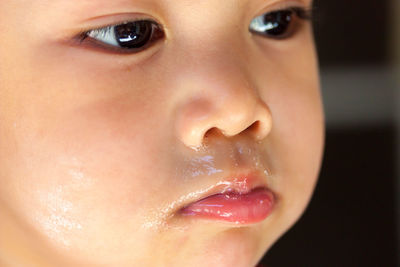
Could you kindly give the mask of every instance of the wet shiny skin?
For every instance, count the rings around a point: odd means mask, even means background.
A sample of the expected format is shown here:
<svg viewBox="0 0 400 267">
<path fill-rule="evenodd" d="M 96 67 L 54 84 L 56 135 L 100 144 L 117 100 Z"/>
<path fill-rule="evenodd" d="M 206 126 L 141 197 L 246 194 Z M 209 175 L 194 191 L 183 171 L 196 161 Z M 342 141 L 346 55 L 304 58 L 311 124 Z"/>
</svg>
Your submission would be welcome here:
<svg viewBox="0 0 400 267">
<path fill-rule="evenodd" d="M 311 196 L 319 171 L 323 146 L 323 119 L 315 51 L 310 26 L 307 22 L 293 38 L 278 42 L 251 35 L 247 29 L 250 20 L 263 11 L 273 10 L 287 1 L 185 1 L 106 1 L 94 6 L 93 1 L 2 0 L 0 4 L 0 25 L 8 25 L 0 29 L 0 177 L 0 263 L 5 266 L 21 265 L 58 266 L 254 266 L 265 252 L 302 214 Z M 176 215 L 176 211 L 236 174 L 248 171 L 258 171 L 265 174 L 262 179 L 279 198 L 279 203 L 267 219 L 255 225 L 238 227 L 200 220 L 187 220 Z M 85 27 L 93 28 L 113 22 L 114 14 L 147 14 L 162 22 L 166 29 L 166 40 L 137 55 L 114 55 L 68 45 L 63 41 Z M 306 7 L 310 1 L 290 1 Z"/>
</svg>

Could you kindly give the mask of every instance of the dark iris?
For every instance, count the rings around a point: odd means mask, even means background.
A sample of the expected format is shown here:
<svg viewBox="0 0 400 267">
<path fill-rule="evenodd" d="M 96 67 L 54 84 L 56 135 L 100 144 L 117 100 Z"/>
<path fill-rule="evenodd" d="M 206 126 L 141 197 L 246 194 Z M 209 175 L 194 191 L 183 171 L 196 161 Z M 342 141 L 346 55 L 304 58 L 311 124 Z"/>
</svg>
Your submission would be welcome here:
<svg viewBox="0 0 400 267">
<path fill-rule="evenodd" d="M 117 41 L 121 48 L 132 49 L 136 48 L 140 48 L 146 45 L 152 36 L 153 30 L 153 22 L 144 20 L 140 21 L 131 22 L 119 25 L 114 27 L 115 35 Z"/>
<path fill-rule="evenodd" d="M 266 14 L 263 19 L 265 24 L 270 26 L 268 30 L 265 31 L 265 34 L 272 36 L 279 37 L 282 35 L 284 35 L 287 31 L 290 25 L 292 18 L 292 13 L 294 13 L 290 10 L 281 10 L 283 11 L 279 11 L 271 12 Z"/>
</svg>

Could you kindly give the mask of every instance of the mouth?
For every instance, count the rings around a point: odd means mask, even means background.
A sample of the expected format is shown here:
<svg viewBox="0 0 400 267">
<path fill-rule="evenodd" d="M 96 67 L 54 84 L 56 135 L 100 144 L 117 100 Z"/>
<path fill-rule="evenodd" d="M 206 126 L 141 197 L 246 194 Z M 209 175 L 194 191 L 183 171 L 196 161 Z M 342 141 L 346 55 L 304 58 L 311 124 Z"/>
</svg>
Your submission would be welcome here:
<svg viewBox="0 0 400 267">
<path fill-rule="evenodd" d="M 267 218 L 273 210 L 276 200 L 274 193 L 264 184 L 260 176 L 253 174 L 242 175 L 235 178 L 226 180 L 219 185 L 182 208 L 178 211 L 183 217 L 187 217 L 193 219 L 199 219 L 232 223 L 239 225 L 253 224 L 260 222 Z"/>
</svg>

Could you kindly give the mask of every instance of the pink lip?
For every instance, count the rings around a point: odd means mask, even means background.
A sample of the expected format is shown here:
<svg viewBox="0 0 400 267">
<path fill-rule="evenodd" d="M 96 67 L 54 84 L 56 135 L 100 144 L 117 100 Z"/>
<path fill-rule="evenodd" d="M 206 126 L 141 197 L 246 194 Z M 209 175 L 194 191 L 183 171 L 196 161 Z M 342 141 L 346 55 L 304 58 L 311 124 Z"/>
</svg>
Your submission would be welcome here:
<svg viewBox="0 0 400 267">
<path fill-rule="evenodd" d="M 249 187 L 255 182 L 254 179 L 245 179 L 235 180 L 231 187 L 227 188 L 223 192 L 211 195 L 190 204 L 181 210 L 181 215 L 211 220 L 230 222 L 238 224 L 247 224 L 256 223 L 262 221 L 271 213 L 275 202 L 275 197 L 271 190 L 265 187 L 259 187 L 252 189 Z"/>
</svg>

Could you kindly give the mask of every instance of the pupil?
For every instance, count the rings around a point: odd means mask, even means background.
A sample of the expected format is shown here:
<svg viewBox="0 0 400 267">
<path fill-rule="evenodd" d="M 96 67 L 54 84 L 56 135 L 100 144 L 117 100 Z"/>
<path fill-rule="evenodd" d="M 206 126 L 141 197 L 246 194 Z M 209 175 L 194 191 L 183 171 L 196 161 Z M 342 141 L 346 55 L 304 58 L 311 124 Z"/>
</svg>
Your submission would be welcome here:
<svg viewBox="0 0 400 267">
<path fill-rule="evenodd" d="M 120 47 L 130 49 L 135 48 L 139 48 L 145 45 L 150 40 L 152 33 L 152 26 L 150 21 L 138 21 L 134 22 L 131 22 L 119 25 L 114 28 L 116 39 Z"/>
<path fill-rule="evenodd" d="M 292 11 L 276 11 L 278 12 L 273 12 L 269 13 L 264 16 L 264 23 L 267 24 L 269 29 L 265 31 L 268 35 L 277 36 L 284 34 L 286 32 L 291 20 Z"/>
</svg>

